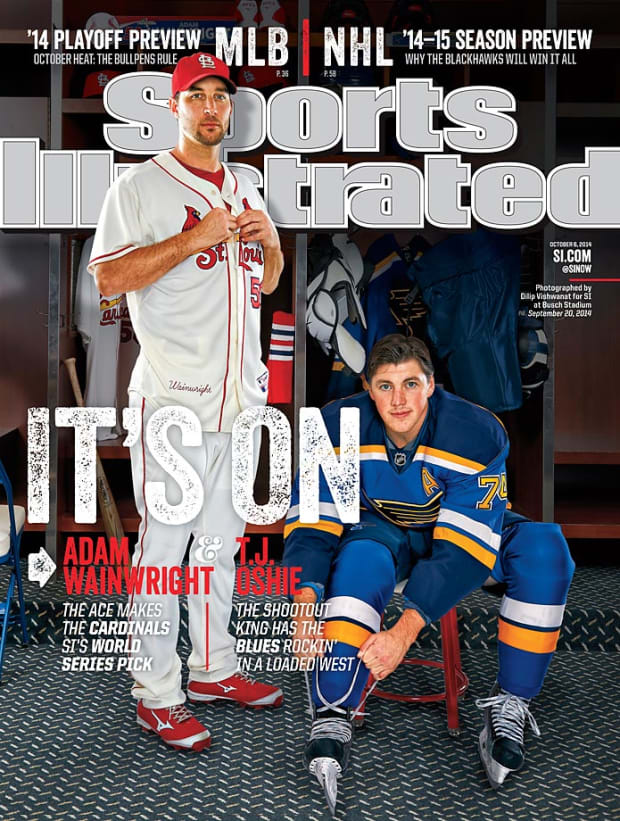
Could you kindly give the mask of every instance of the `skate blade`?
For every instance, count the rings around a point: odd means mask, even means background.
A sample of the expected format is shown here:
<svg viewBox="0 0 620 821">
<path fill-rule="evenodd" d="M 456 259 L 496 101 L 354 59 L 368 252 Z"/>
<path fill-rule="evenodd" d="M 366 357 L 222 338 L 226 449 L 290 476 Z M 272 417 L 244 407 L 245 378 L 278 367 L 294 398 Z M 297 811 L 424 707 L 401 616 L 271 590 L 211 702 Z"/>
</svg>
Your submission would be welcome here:
<svg viewBox="0 0 620 821">
<path fill-rule="evenodd" d="M 494 760 L 491 755 L 489 749 L 487 728 L 486 727 L 480 732 L 478 748 L 481 760 L 486 772 L 489 782 L 493 789 L 499 789 L 502 785 L 506 777 L 511 771 Z"/>
<path fill-rule="evenodd" d="M 332 758 L 322 757 L 314 759 L 310 765 L 310 772 L 314 774 L 322 788 L 332 818 L 335 818 L 336 805 L 337 801 L 337 780 L 341 774 L 341 766 Z"/>
</svg>

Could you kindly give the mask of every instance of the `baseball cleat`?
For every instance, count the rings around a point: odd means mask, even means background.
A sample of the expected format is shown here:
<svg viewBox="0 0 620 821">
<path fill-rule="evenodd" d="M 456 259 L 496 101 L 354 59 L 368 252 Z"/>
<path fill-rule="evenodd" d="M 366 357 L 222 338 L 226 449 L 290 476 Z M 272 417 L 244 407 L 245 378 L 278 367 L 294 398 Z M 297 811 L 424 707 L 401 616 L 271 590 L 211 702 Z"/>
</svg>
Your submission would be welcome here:
<svg viewBox="0 0 620 821">
<path fill-rule="evenodd" d="M 353 730 L 348 710 L 345 715 L 323 708 L 316 711 L 309 738 L 304 751 L 304 762 L 310 773 L 316 777 L 323 790 L 331 815 L 335 816 L 337 797 L 337 781 L 346 770 L 349 761 Z"/>
<path fill-rule="evenodd" d="M 519 697 L 500 688 L 496 681 L 488 698 L 476 699 L 476 706 L 484 710 L 484 725 L 479 738 L 479 754 L 491 785 L 495 790 L 500 787 L 509 773 L 517 771 L 523 766 L 525 760 L 524 745 L 524 732 L 526 719 L 536 736 L 541 736 L 536 722 L 529 709 L 529 700 Z"/>
<path fill-rule="evenodd" d="M 282 690 L 274 686 L 259 682 L 242 673 L 237 673 L 219 682 L 204 682 L 196 680 L 189 680 L 187 693 L 191 702 L 231 701 L 253 708 L 278 707 L 283 703 L 283 695 Z"/>
<path fill-rule="evenodd" d="M 211 736 L 209 730 L 200 723 L 182 703 L 170 707 L 154 709 L 146 707 L 141 699 L 137 706 L 137 723 L 144 731 L 157 733 L 164 742 L 175 749 L 189 751 L 199 751 L 209 746 L 211 742 Z"/>
</svg>

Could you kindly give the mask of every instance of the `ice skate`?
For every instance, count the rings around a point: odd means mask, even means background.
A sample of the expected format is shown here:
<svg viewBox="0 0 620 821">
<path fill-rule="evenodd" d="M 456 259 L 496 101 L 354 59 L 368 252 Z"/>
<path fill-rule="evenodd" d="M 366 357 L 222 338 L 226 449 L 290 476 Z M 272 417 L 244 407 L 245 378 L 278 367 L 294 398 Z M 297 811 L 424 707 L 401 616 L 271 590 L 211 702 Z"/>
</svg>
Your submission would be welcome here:
<svg viewBox="0 0 620 821">
<path fill-rule="evenodd" d="M 529 700 L 519 697 L 501 689 L 496 681 L 488 698 L 476 699 L 476 706 L 484 711 L 484 725 L 479 738 L 479 753 L 491 785 L 495 790 L 500 787 L 509 773 L 521 769 L 525 761 L 524 746 L 524 728 L 527 719 L 535 735 L 540 737 L 540 732 L 536 722 L 529 709 Z"/>
<path fill-rule="evenodd" d="M 345 772 L 349 760 L 353 731 L 349 711 L 339 711 L 326 708 L 320 708 L 315 711 L 315 717 L 304 752 L 304 762 L 310 773 L 316 777 L 323 790 L 331 815 L 335 816 L 337 797 L 337 779 Z"/>
</svg>

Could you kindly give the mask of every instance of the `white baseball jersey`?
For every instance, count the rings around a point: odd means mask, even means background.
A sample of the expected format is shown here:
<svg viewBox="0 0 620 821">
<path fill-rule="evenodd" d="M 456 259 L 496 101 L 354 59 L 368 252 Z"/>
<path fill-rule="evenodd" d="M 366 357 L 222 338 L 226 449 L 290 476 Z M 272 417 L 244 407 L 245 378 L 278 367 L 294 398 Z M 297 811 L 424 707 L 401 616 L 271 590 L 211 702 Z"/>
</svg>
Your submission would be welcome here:
<svg viewBox="0 0 620 821">
<path fill-rule="evenodd" d="M 81 335 L 87 356 L 86 384 L 84 394 L 86 407 L 116 407 L 119 412 L 127 405 L 127 391 L 130 373 L 136 361 L 139 349 L 132 327 L 124 293 L 106 298 L 100 295 L 93 278 L 88 272 L 87 267 L 92 251 L 94 236 L 90 236 L 84 243 L 79 264 L 75 301 L 75 323 Z M 118 421 L 114 428 L 97 428 L 98 441 L 120 436 L 123 431 Z"/>
<path fill-rule="evenodd" d="M 146 397 L 158 407 L 174 404 L 185 405 L 197 414 L 205 431 L 231 431 L 235 417 L 246 407 L 266 403 L 268 373 L 260 352 L 260 300 L 265 258 L 260 242 L 221 243 L 189 257 L 152 284 L 127 294 L 127 303 L 141 350 L 128 387 Z M 170 152 L 165 152 L 125 172 L 108 191 L 99 220 L 89 267 L 92 274 L 95 264 L 116 259 L 142 246 L 152 245 L 193 227 L 213 207 L 229 208 L 234 217 L 247 208 L 266 210 L 264 202 L 251 182 L 226 168 L 222 190 L 181 165 Z"/>
</svg>

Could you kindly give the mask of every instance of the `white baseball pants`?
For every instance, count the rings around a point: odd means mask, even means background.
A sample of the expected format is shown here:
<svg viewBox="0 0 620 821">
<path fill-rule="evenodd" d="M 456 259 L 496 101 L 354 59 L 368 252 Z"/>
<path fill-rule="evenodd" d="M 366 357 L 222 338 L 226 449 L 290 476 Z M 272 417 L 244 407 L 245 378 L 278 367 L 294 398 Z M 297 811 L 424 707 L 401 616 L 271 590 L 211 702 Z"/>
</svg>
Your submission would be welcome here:
<svg viewBox="0 0 620 821">
<path fill-rule="evenodd" d="M 238 549 L 237 537 L 243 536 L 245 524 L 232 507 L 231 482 L 232 437 L 230 433 L 203 432 L 202 448 L 181 445 L 181 430 L 172 426 L 167 434 L 171 445 L 194 469 L 202 479 L 204 490 L 204 506 L 194 520 L 184 525 L 169 525 L 158 521 L 146 507 L 144 496 L 145 482 L 165 482 L 167 502 L 172 505 L 181 502 L 181 490 L 175 481 L 155 460 L 146 446 L 146 424 L 155 408 L 135 392 L 130 392 L 130 407 L 140 407 L 142 414 L 142 434 L 130 450 L 135 501 L 141 521 L 133 558 L 133 566 L 169 567 L 181 565 L 189 539 L 193 535 L 189 558 L 190 566 L 205 566 L 202 537 L 221 537 L 223 544 L 213 561 L 208 596 L 201 591 L 198 595 L 188 595 L 189 633 L 192 649 L 188 662 L 191 680 L 219 681 L 235 673 L 237 666 L 234 639 L 228 631 L 235 577 L 234 557 Z M 132 604 L 148 603 L 157 605 L 158 617 L 150 620 L 159 623 L 160 633 L 166 622 L 170 625 L 165 635 L 140 636 L 141 647 L 131 655 L 151 660 L 151 670 L 131 672 L 135 680 L 131 693 L 153 709 L 171 706 L 186 701 L 181 685 L 181 661 L 177 653 L 179 618 L 179 596 L 141 593 L 129 598 Z"/>
</svg>

